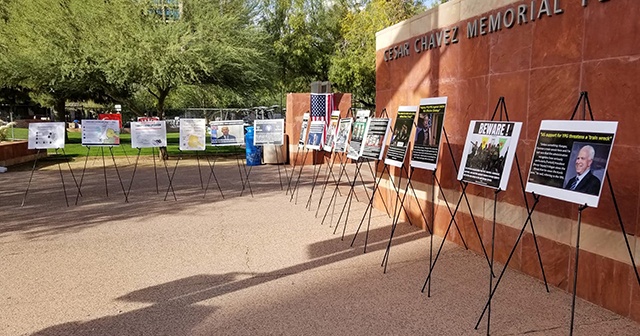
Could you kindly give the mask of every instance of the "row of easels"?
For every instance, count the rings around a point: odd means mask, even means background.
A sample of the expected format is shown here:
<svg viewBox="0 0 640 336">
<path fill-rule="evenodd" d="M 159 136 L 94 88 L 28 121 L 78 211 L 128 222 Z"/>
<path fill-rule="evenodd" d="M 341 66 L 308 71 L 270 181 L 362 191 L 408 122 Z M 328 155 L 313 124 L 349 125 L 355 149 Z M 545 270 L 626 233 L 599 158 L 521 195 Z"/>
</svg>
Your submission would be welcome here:
<svg viewBox="0 0 640 336">
<path fill-rule="evenodd" d="M 115 170 L 125 202 L 128 203 L 138 168 L 142 149 L 138 148 L 132 173 L 127 187 L 126 187 L 113 152 L 113 147 L 102 147 L 96 147 L 101 152 L 96 156 L 94 160 L 101 160 L 104 180 L 105 195 L 109 198 L 109 184 L 107 176 L 107 172 L 108 164 Z M 164 168 L 164 174 L 166 174 L 167 185 L 164 195 L 165 202 L 171 193 L 175 201 L 177 201 L 174 182 L 180 161 L 184 159 L 182 150 L 172 169 L 168 164 L 166 160 L 160 160 L 161 164 L 157 162 L 156 155 L 160 156 L 160 151 L 152 147 L 153 166 L 156 194 L 161 194 L 161 189 L 159 185 L 158 170 Z M 203 177 L 203 167 L 200 153 L 196 151 L 195 153 L 199 175 L 201 189 L 203 189 L 203 199 L 206 195 L 213 179 L 222 198 L 224 199 L 224 195 L 215 171 L 216 162 L 219 156 L 219 152 L 213 155 L 213 160 L 210 155 L 203 156 L 206 160 L 205 175 L 207 166 L 209 172 L 206 181 L 206 186 Z M 93 147 L 87 147 L 87 151 L 81 173 L 77 178 L 68 160 L 64 160 L 73 179 L 76 193 L 75 202 L 76 206 L 83 195 L 82 190 L 86 175 L 90 152 Z M 245 161 L 240 158 L 240 155 L 235 155 L 235 159 L 242 186 L 240 196 L 242 196 L 247 188 L 253 198 L 253 192 L 249 178 L 250 177 L 251 167 L 248 170 Z M 37 157 L 33 164 L 28 183 L 22 201 L 21 206 L 25 205 L 30 190 L 33 177 L 37 167 L 40 150 L 38 150 Z M 69 197 L 60 160 L 58 163 L 58 169 L 67 207 L 69 206 Z M 65 157 L 64 148 L 54 150 L 57 155 L 60 150 Z M 112 165 L 106 163 L 108 155 L 111 157 Z M 105 156 L 105 148 L 109 150 Z"/>
<path fill-rule="evenodd" d="M 332 152 L 329 160 L 324 162 L 325 166 L 324 183 L 319 177 L 323 166 L 315 167 L 311 179 L 311 191 L 305 206 L 311 211 L 311 201 L 318 184 L 322 186 L 316 209 L 316 218 L 322 204 L 327 186 L 333 186 L 333 191 L 322 218 L 321 224 L 325 223 L 333 203 L 335 213 L 336 196 L 340 191 L 341 181 L 345 177 L 349 190 L 333 231 L 334 235 L 342 225 L 342 240 L 344 237 L 353 199 L 358 197 L 355 191 L 359 182 L 365 191 L 368 202 L 351 242 L 352 247 L 366 219 L 367 220 L 364 250 L 366 254 L 373 205 L 376 195 L 380 194 L 379 190 L 382 179 L 386 173 L 395 197 L 395 204 L 392 216 L 383 196 L 379 198 L 392 220 L 391 231 L 381 265 L 386 274 L 394 234 L 402 212 L 412 225 L 409 213 L 405 206 L 408 197 L 413 196 L 425 226 L 430 235 L 429 258 L 429 265 L 427 274 L 421 290 L 430 297 L 434 269 L 443 250 L 444 244 L 452 229 L 456 230 L 465 248 L 468 248 L 465 238 L 457 222 L 456 217 L 465 202 L 475 232 L 488 266 L 488 296 L 474 329 L 478 329 L 482 320 L 486 314 L 487 334 L 490 334 L 492 300 L 520 243 L 525 231 L 529 229 L 533 239 L 536 256 L 546 291 L 550 292 L 532 217 L 541 199 L 541 195 L 527 193 L 519 159 L 515 156 L 516 167 L 523 201 L 527 214 L 502 270 L 497 275 L 494 266 L 496 215 L 500 196 L 504 190 L 494 189 L 493 196 L 493 213 L 491 234 L 490 245 L 485 247 L 485 242 L 482 238 L 467 194 L 468 182 L 459 181 L 460 194 L 455 204 L 447 200 L 441 183 L 436 172 L 437 168 L 431 170 L 430 215 L 428 219 L 420 203 L 412 180 L 417 167 L 401 165 L 399 176 L 393 177 L 387 164 L 380 160 L 361 159 L 353 162 L 354 167 L 348 170 L 349 161 L 344 153 Z M 435 255 L 433 241 L 436 187 L 437 185 L 439 197 L 446 208 L 450 219 L 440 244 Z M 573 273 L 570 335 L 573 335 L 576 296 L 582 212 L 589 207 L 585 204 L 578 206 L 577 234 Z M 618 220 L 637 281 L 640 286 L 640 277 L 617 203 L 613 187 L 607 173 L 606 178 L 612 197 Z M 287 189 L 290 202 L 297 200 L 300 180 L 309 150 L 299 148 L 295 155 L 294 168 L 295 173 L 298 156 L 304 156 L 294 183 L 292 178 Z M 582 120 L 587 120 L 587 110 L 590 119 L 594 120 L 587 93 L 582 92 L 571 118 L 572 121 L 582 106 Z M 505 100 L 501 96 L 490 120 L 509 121 Z M 446 129 L 443 128 L 444 144 L 448 151 L 457 177 L 459 169 Z M 363 176 L 363 166 L 368 166 L 374 183 L 365 183 Z M 335 163 L 339 163 L 337 178 L 334 173 Z M 403 178 L 407 178 L 403 192 L 401 188 Z M 349 171 L 354 171 L 353 175 L 349 176 Z"/>
</svg>

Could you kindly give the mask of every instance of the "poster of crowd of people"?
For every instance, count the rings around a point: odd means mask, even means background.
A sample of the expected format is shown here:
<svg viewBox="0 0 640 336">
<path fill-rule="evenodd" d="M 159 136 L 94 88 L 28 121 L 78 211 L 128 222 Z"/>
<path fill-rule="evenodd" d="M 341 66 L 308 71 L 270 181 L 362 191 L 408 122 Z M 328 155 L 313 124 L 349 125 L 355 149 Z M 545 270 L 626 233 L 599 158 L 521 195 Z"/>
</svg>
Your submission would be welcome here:
<svg viewBox="0 0 640 336">
<path fill-rule="evenodd" d="M 39 123 L 30 123 L 28 130 L 28 149 L 51 149 L 64 148 L 65 144 L 65 133 L 66 131 L 64 122 L 43 122 Z"/>
<path fill-rule="evenodd" d="M 116 146 L 120 144 L 120 129 L 118 120 L 98 120 L 86 119 L 81 121 L 82 129 L 81 127 L 82 145 L 85 146 Z"/>
<path fill-rule="evenodd" d="M 180 150 L 190 151 L 205 150 L 206 144 L 206 119 L 195 119 L 181 118 L 179 129 L 180 139 L 179 146 Z"/>
<path fill-rule="evenodd" d="M 439 155 L 440 142 L 443 126 L 447 101 L 447 97 L 438 97 L 434 98 L 429 98 L 421 99 L 418 114 L 417 128 L 415 133 L 413 150 L 410 163 L 412 167 L 420 168 L 430 170 L 435 170 L 436 168 Z"/>
<path fill-rule="evenodd" d="M 284 142 L 284 119 L 256 119 L 254 122 L 254 145 L 265 145 L 269 144 L 278 145 L 282 145 Z"/>
<path fill-rule="evenodd" d="M 305 113 L 304 112 L 301 128 L 299 140 L 298 144 L 298 148 L 304 148 L 307 132 L 308 125 L 310 114 L 309 112 Z"/>
<path fill-rule="evenodd" d="M 214 146 L 219 146 L 244 145 L 244 124 L 243 120 L 228 120 L 224 121 L 210 121 L 211 137 L 211 144 Z"/>
<path fill-rule="evenodd" d="M 334 151 L 338 153 L 343 153 L 347 151 L 348 142 L 352 124 L 353 120 L 352 118 L 344 118 L 339 121 L 339 125 L 335 141 L 335 146 Z"/>
<path fill-rule="evenodd" d="M 336 110 L 332 111 L 331 118 L 328 127 L 326 136 L 326 140 L 323 146 L 323 150 L 328 152 L 332 151 L 337 133 L 338 124 L 340 117 L 340 111 Z"/>
<path fill-rule="evenodd" d="M 482 121 L 471 121 L 469 126 L 461 161 L 461 168 L 458 173 L 458 179 L 467 182 L 502 190 L 506 190 L 522 126 L 522 122 Z"/>
<path fill-rule="evenodd" d="M 130 131 L 131 129 L 131 148 L 150 148 L 167 147 L 167 140 L 166 125 L 165 121 L 156 121 L 131 122 Z"/>
<path fill-rule="evenodd" d="M 365 131 L 368 121 L 370 114 L 370 110 L 358 110 L 356 114 L 356 118 L 353 124 L 353 129 L 351 139 L 349 143 L 347 157 L 351 159 L 355 160 L 359 159 L 361 151 L 361 147 Z"/>
<path fill-rule="evenodd" d="M 363 141 L 360 156 L 370 159 L 377 160 L 382 159 L 384 152 L 384 147 L 386 143 L 390 125 L 390 118 L 371 118 L 369 121 L 363 137 Z"/>
<path fill-rule="evenodd" d="M 411 134 L 413 130 L 414 122 L 418 108 L 417 106 L 400 106 L 397 115 L 392 134 L 386 158 L 385 159 L 385 164 L 391 165 L 397 167 L 402 167 L 404 163 L 407 150 L 409 146 Z"/>
<path fill-rule="evenodd" d="M 570 121 L 542 120 L 538 135 L 525 191 L 582 205 L 586 204 L 591 207 L 597 207 L 617 128 L 618 122 L 602 121 Z"/>
</svg>

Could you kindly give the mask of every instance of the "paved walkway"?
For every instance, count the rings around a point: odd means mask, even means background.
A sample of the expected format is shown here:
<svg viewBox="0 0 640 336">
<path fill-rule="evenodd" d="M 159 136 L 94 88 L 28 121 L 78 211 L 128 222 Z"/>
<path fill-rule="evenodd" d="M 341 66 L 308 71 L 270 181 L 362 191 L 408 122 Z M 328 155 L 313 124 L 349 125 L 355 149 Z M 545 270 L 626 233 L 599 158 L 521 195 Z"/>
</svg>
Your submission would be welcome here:
<svg viewBox="0 0 640 336">
<path fill-rule="evenodd" d="M 430 297 L 420 291 L 429 267 L 429 235 L 401 222 L 392 250 L 386 275 L 380 266 L 390 231 L 390 219 L 381 211 L 374 211 L 367 252 L 363 254 L 364 234 L 358 234 L 354 248 L 349 245 L 367 204 L 353 202 L 344 240 L 340 237 L 342 226 L 333 234 L 337 217 L 345 199 L 346 188 L 337 203 L 336 215 L 321 225 L 322 210 L 315 218 L 318 196 L 313 197 L 311 211 L 305 209 L 310 189 L 311 168 L 305 171 L 296 206 L 280 188 L 276 166 L 258 166 L 250 172 L 253 197 L 245 191 L 240 197 L 242 186 L 235 161 L 216 162 L 215 172 L 225 199 L 212 180 L 205 197 L 194 161 L 182 161 L 178 167 L 175 184 L 176 202 L 171 192 L 164 202 L 167 180 L 165 169 L 158 170 L 159 194 L 156 189 L 152 162 L 144 159 L 137 171 L 127 204 L 114 169 L 107 167 L 109 197 L 106 193 L 101 161 L 89 160 L 78 205 L 74 205 L 76 193 L 67 166 L 64 175 L 71 206 L 66 207 L 56 164 L 37 170 L 24 207 L 20 206 L 31 168 L 23 166 L 0 175 L 0 295 L 0 334 L 10 335 L 486 335 L 486 319 L 477 331 L 473 328 L 487 297 L 488 272 L 484 258 L 448 242 L 434 271 Z M 502 283 L 492 307 L 491 332 L 495 335 L 568 335 L 571 295 L 554 288 L 547 294 L 541 282 L 511 270 Z M 640 335 L 640 324 L 578 299 L 576 317 L 576 335 Z M 134 166 L 119 158 L 120 172 L 127 190 Z M 84 162 L 73 163 L 74 173 L 78 179 Z M 210 171 L 204 164 L 201 168 L 204 186 Z M 366 197 L 360 188 L 358 195 L 361 201 Z"/>
</svg>

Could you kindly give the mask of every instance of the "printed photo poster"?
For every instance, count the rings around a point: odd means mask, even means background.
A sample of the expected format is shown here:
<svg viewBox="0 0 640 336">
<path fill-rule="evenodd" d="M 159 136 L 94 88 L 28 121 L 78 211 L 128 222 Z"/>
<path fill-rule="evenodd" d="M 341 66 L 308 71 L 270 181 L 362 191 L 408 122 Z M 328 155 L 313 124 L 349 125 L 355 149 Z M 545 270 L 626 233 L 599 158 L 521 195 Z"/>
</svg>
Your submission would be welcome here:
<svg viewBox="0 0 640 336">
<path fill-rule="evenodd" d="M 332 112 L 331 117 L 327 131 L 326 136 L 326 141 L 323 146 L 323 150 L 327 152 L 331 152 L 333 148 L 338 129 L 338 125 L 340 118 L 340 111 L 336 110 Z"/>
<path fill-rule="evenodd" d="M 418 114 L 417 128 L 415 133 L 413 149 L 410 166 L 430 170 L 435 170 L 436 168 L 439 155 L 440 142 L 443 126 L 447 101 L 447 97 L 438 97 L 436 98 L 429 98 L 421 99 Z"/>
<path fill-rule="evenodd" d="M 371 118 L 369 121 L 368 126 L 365 132 L 361 153 L 361 157 L 377 160 L 382 159 L 384 152 L 384 147 L 386 143 L 390 127 L 390 118 Z"/>
<path fill-rule="evenodd" d="M 256 119 L 254 122 L 254 145 L 268 145 L 266 144 L 282 145 L 284 141 L 284 119 Z"/>
<path fill-rule="evenodd" d="M 205 150 L 206 138 L 206 119 L 195 119 L 181 118 L 179 128 L 180 139 L 179 146 L 179 150 L 190 151 Z"/>
<path fill-rule="evenodd" d="M 350 136 L 351 128 L 353 122 L 353 118 L 344 118 L 339 121 L 339 125 L 336 136 L 335 141 L 335 146 L 334 151 L 337 153 L 343 153 L 347 151 L 349 136 Z"/>
<path fill-rule="evenodd" d="M 117 146 L 120 142 L 120 135 L 119 120 L 82 120 L 81 125 L 82 123 L 81 133 L 83 146 Z"/>
<path fill-rule="evenodd" d="M 310 122 L 309 130 L 309 134 L 307 140 L 306 148 L 314 150 L 320 150 L 322 143 L 323 135 L 325 131 L 326 124 L 324 120 L 314 120 Z"/>
<path fill-rule="evenodd" d="M 131 122 L 131 148 L 150 148 L 167 147 L 167 140 L 166 125 L 165 121 L 157 121 L 153 121 Z"/>
<path fill-rule="evenodd" d="M 458 172 L 458 180 L 489 187 L 495 189 L 506 190 L 522 126 L 522 122 L 480 121 L 471 121 L 469 127 L 463 152 L 461 162 L 462 169 Z"/>
<path fill-rule="evenodd" d="M 30 123 L 28 130 L 28 149 L 53 149 L 64 148 L 65 144 L 65 122 L 46 122 L 44 123 Z"/>
<path fill-rule="evenodd" d="M 304 148 L 307 134 L 308 124 L 310 116 L 310 113 L 306 112 L 308 113 L 304 113 L 302 122 L 300 135 L 298 144 L 298 148 Z"/>
<path fill-rule="evenodd" d="M 361 151 L 361 147 L 365 131 L 368 121 L 370 114 L 370 110 L 358 110 L 356 113 L 356 118 L 354 123 L 353 121 L 353 129 L 351 139 L 349 143 L 348 147 L 347 158 L 355 160 L 359 159 Z"/>
<path fill-rule="evenodd" d="M 100 113 L 102 114 L 98 114 L 98 120 L 114 120 L 118 121 L 118 128 L 122 128 L 122 115 L 119 113 L 108 113 L 104 114 Z"/>
<path fill-rule="evenodd" d="M 409 146 L 410 138 L 413 128 L 416 115 L 418 110 L 418 106 L 400 106 L 397 115 L 390 141 L 389 147 L 385 161 L 385 164 L 397 167 L 401 167 L 403 166 L 407 150 Z"/>
<path fill-rule="evenodd" d="M 582 205 L 586 204 L 591 207 L 597 207 L 617 128 L 618 122 L 602 121 L 571 121 L 543 120 L 540 127 L 527 182 L 526 191 Z"/>
<path fill-rule="evenodd" d="M 237 146 L 244 145 L 244 120 L 228 120 L 224 121 L 210 121 L 211 137 L 211 145 L 216 146 Z"/>
</svg>

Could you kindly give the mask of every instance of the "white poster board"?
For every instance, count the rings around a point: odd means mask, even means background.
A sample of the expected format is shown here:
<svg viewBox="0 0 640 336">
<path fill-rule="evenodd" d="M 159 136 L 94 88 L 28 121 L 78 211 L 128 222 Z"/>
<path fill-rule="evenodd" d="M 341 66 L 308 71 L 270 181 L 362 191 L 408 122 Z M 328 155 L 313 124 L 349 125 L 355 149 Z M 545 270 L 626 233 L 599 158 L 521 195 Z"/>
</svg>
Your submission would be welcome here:
<svg viewBox="0 0 640 336">
<path fill-rule="evenodd" d="M 28 131 L 28 149 L 53 149 L 64 148 L 65 144 L 65 122 L 47 122 L 45 123 L 30 123 Z"/>
<path fill-rule="evenodd" d="M 601 191 L 617 129 L 618 122 L 602 121 L 572 121 L 542 120 L 538 135 L 526 186 L 526 191 L 549 197 L 592 207 L 597 207 Z"/>
<path fill-rule="evenodd" d="M 302 122 L 301 126 L 301 130 L 298 144 L 298 148 L 303 148 L 305 147 L 305 143 L 307 136 L 308 123 L 309 121 L 310 113 L 306 112 L 308 113 L 304 113 Z"/>
<path fill-rule="evenodd" d="M 356 118 L 353 124 L 353 128 L 351 138 L 347 150 L 347 156 L 349 159 L 358 160 L 360 156 L 362 144 L 365 132 L 370 114 L 370 110 L 358 110 L 356 113 Z"/>
<path fill-rule="evenodd" d="M 180 150 L 189 151 L 205 150 L 206 136 L 206 123 L 205 119 L 180 119 L 180 126 L 179 130 L 180 134 L 180 139 L 179 146 Z"/>
<path fill-rule="evenodd" d="M 118 146 L 120 143 L 120 137 L 119 120 L 82 120 L 81 124 L 82 144 L 84 146 Z"/>
<path fill-rule="evenodd" d="M 166 125 L 165 121 L 143 121 L 139 122 L 131 122 L 131 148 L 150 148 L 167 147 L 167 142 Z"/>
<path fill-rule="evenodd" d="M 340 111 L 336 110 L 337 111 L 332 111 L 331 118 L 329 124 L 326 135 L 326 140 L 323 146 L 323 150 L 330 153 L 333 149 L 334 144 L 337 133 L 338 125 L 340 118 Z"/>
<path fill-rule="evenodd" d="M 393 130 L 393 132 L 385 160 L 385 164 L 401 168 L 403 166 L 410 141 L 410 137 L 413 131 L 415 118 L 418 110 L 418 106 L 399 106 Z"/>
<path fill-rule="evenodd" d="M 383 156 L 386 142 L 390 127 L 390 118 L 370 118 L 365 131 L 360 156 L 366 158 L 377 160 L 381 160 Z"/>
<path fill-rule="evenodd" d="M 347 151 L 348 142 L 351 130 L 353 119 L 351 118 L 344 118 L 340 120 L 335 142 L 335 152 L 339 153 L 343 153 Z"/>
<path fill-rule="evenodd" d="M 458 179 L 463 181 L 501 190 L 506 190 L 522 126 L 522 122 L 484 121 L 471 121 L 469 127 L 462 156 L 460 169 L 458 173 Z"/>
</svg>

